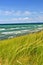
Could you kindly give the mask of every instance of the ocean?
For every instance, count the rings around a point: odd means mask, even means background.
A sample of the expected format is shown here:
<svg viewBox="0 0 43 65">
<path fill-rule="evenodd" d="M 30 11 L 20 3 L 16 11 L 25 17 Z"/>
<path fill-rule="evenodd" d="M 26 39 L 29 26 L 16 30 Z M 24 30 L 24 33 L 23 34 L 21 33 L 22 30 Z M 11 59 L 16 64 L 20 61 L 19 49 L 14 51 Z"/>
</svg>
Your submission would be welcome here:
<svg viewBox="0 0 43 65">
<path fill-rule="evenodd" d="M 28 34 L 33 32 L 37 32 L 41 30 L 43 30 L 43 24 L 41 23 L 25 23 L 19 24 L 21 23 L 17 24 L 0 24 L 0 40 L 5 39 L 11 38 L 22 35 Z"/>
</svg>

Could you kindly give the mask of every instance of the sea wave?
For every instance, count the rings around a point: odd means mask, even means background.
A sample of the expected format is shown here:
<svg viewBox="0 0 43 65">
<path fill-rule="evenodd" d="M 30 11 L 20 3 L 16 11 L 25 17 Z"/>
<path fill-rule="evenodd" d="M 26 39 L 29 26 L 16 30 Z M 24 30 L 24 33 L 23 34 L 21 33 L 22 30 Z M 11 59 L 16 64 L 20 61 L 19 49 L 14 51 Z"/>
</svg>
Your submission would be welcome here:
<svg viewBox="0 0 43 65">
<path fill-rule="evenodd" d="M 42 28 L 38 28 L 38 30 L 42 30 L 43 28 L 41 27 Z"/>
<path fill-rule="evenodd" d="M 5 30 L 5 28 L 0 28 L 0 31 Z"/>
<path fill-rule="evenodd" d="M 9 36 L 8 38 L 13 38 L 13 36 Z"/>
<path fill-rule="evenodd" d="M 25 32 L 24 33 L 29 31 L 31 30 L 21 30 L 21 32 Z"/>
<path fill-rule="evenodd" d="M 11 34 L 17 34 L 22 32 L 18 31 L 12 31 L 10 32 L 3 32 L 0 34 L 6 34 L 4 35 Z"/>
<path fill-rule="evenodd" d="M 28 29 L 20 30 L 16 31 L 18 30 L 14 31 L 13 29 L 19 29 L 17 28 L 9 28 L 9 31 L 2 31 L 1 34 L 4 35 L 16 34 L 23 34 L 29 32 L 29 33 L 32 32 L 42 30 L 43 28 L 41 26 L 39 29 L 39 27 L 35 29 Z M 0 30 L 7 30 L 4 28 L 1 29 L 0 27 Z M 10 32 L 10 30 L 11 30 L 11 31 Z M 13 30 L 13 31 L 12 32 L 12 30 Z"/>
<path fill-rule="evenodd" d="M 17 28 L 0 28 L 0 31 L 7 30 L 9 30 L 20 29 L 19 27 Z"/>
<path fill-rule="evenodd" d="M 42 27 L 42 25 L 38 25 L 38 27 Z"/>
<path fill-rule="evenodd" d="M 28 32 L 30 30 L 21 30 L 19 31 L 15 31 L 3 32 L 0 34 L 6 34 L 4 35 L 11 34 L 16 34 Z"/>
<path fill-rule="evenodd" d="M 9 28 L 8 30 L 20 29 L 21 28 Z"/>
</svg>

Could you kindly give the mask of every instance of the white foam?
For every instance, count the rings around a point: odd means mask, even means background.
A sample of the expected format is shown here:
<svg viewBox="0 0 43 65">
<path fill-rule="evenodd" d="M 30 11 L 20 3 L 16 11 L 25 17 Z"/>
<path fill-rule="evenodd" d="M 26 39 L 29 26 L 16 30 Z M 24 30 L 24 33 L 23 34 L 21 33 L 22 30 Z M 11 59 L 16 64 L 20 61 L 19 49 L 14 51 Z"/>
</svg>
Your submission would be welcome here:
<svg viewBox="0 0 43 65">
<path fill-rule="evenodd" d="M 0 31 L 5 30 L 5 28 L 0 28 Z"/>
<path fill-rule="evenodd" d="M 21 30 L 21 33 L 25 33 L 30 32 L 30 30 Z"/>
<path fill-rule="evenodd" d="M 13 38 L 13 36 L 9 36 L 8 38 Z"/>
<path fill-rule="evenodd" d="M 38 28 L 38 30 L 42 30 L 43 28 Z"/>
<path fill-rule="evenodd" d="M 20 27 L 24 29 L 24 28 L 28 28 L 26 27 Z"/>
<path fill-rule="evenodd" d="M 37 27 L 35 24 L 34 27 Z"/>
<path fill-rule="evenodd" d="M 32 27 L 21 27 L 23 29 L 30 28 Z"/>
<path fill-rule="evenodd" d="M 30 30 L 19 30 L 21 31 L 16 31 L 4 32 L 0 33 L 3 34 L 7 35 L 10 34 L 16 34 L 28 32 Z"/>
<path fill-rule="evenodd" d="M 43 25 L 38 25 L 40 27 Z"/>
<path fill-rule="evenodd" d="M 9 30 L 20 29 L 18 28 L 9 28 Z"/>
<path fill-rule="evenodd" d="M 12 31 L 10 32 L 3 32 L 0 34 L 6 34 L 4 35 L 13 34 L 17 34 L 22 32 L 20 31 Z"/>
<path fill-rule="evenodd" d="M 39 31 L 39 29 L 42 29 L 40 28 L 35 30 L 26 30 L 14 31 L 4 32 L 0 33 L 5 35 L 16 34 L 21 34 L 29 32 L 30 33 L 31 32 L 35 32 Z"/>
<path fill-rule="evenodd" d="M 20 30 L 26 32 L 30 30 Z"/>
</svg>

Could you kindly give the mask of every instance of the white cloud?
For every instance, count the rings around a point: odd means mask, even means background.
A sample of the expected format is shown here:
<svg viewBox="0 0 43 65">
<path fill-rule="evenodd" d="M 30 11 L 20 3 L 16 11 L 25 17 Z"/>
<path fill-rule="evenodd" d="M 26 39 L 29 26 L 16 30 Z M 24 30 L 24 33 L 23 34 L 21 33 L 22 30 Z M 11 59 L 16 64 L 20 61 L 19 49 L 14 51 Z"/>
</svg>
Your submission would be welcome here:
<svg viewBox="0 0 43 65">
<path fill-rule="evenodd" d="M 10 22 L 8 21 L 13 22 L 21 21 L 19 22 L 24 21 L 26 22 L 27 21 L 32 21 L 34 19 L 27 17 L 23 17 L 25 18 L 21 17 L 23 18 L 18 17 L 20 18 L 14 18 L 8 19 L 0 20 L 0 22 Z"/>
<path fill-rule="evenodd" d="M 15 11 L 14 15 L 15 14 L 17 16 L 21 16 L 22 12 L 20 11 Z"/>
<path fill-rule="evenodd" d="M 43 14 L 43 10 L 42 12 L 39 13 L 42 14 Z"/>
<path fill-rule="evenodd" d="M 38 16 L 37 19 L 39 21 L 43 21 L 43 16 Z"/>
<path fill-rule="evenodd" d="M 27 11 L 20 11 L 8 10 L 0 10 L 0 15 L 8 15 L 19 16 L 26 16 L 31 14 L 31 12 Z"/>
<path fill-rule="evenodd" d="M 11 15 L 13 13 L 10 11 L 5 11 L 4 14 L 7 15 Z"/>
<path fill-rule="evenodd" d="M 33 18 L 25 17 L 20 18 L 22 17 L 14 18 L 7 19 L 1 20 L 0 18 L 0 22 L 4 22 L 7 23 L 5 22 L 10 23 L 8 22 L 13 23 L 20 22 L 18 23 L 25 22 L 31 22 L 29 23 L 35 22 L 33 23 L 38 22 L 43 22 L 43 17 L 39 17 L 41 16 Z"/>
<path fill-rule="evenodd" d="M 15 11 L 11 10 L 13 11 L 5 10 L 0 10 L 0 15 L 5 15 L 3 16 L 9 15 L 13 15 Z"/>
<path fill-rule="evenodd" d="M 17 10 L 19 11 L 11 10 L 0 10 L 0 15 L 9 15 L 20 16 L 27 16 L 35 14 L 36 15 L 37 14 L 38 15 L 43 13 L 43 10 L 42 12 L 30 11 L 27 10 L 23 11 Z"/>
<path fill-rule="evenodd" d="M 22 14 L 26 16 L 28 15 L 31 15 L 31 12 L 27 11 L 26 11 Z"/>
<path fill-rule="evenodd" d="M 4 17 L 2 19 L 0 19 L 0 22 L 8 22 L 11 21 L 12 22 L 13 21 L 14 22 L 20 21 L 21 22 L 21 21 L 24 21 L 24 22 L 28 21 L 28 22 L 36 22 L 37 21 L 38 22 L 38 21 L 40 22 L 43 21 L 43 14 L 42 13 L 43 13 L 43 12 L 30 12 L 30 11 L 14 11 L 14 10 L 4 10 L 4 11 L 3 10 L 0 10 L 0 16 L 2 15 L 3 16 L 4 15 Z M 8 18 L 5 17 L 8 16 Z M 41 15 L 42 14 L 42 15 Z M 11 16 L 11 17 L 10 16 Z M 0 18 L 1 18 L 1 17 Z M 4 18 L 4 19 L 3 19 Z M 9 18 L 9 19 L 8 19 Z"/>
</svg>

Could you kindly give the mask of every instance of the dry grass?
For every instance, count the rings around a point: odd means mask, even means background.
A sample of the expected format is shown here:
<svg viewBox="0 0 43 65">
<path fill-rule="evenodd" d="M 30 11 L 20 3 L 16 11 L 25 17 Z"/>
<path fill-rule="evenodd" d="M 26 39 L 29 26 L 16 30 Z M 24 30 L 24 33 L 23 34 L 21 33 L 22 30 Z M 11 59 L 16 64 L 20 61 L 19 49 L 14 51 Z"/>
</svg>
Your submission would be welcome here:
<svg viewBox="0 0 43 65">
<path fill-rule="evenodd" d="M 11 39 L 4 40 L 0 41 L 0 65 L 43 65 L 43 31 L 40 32 L 28 34 L 27 35 L 18 37 Z"/>
</svg>

